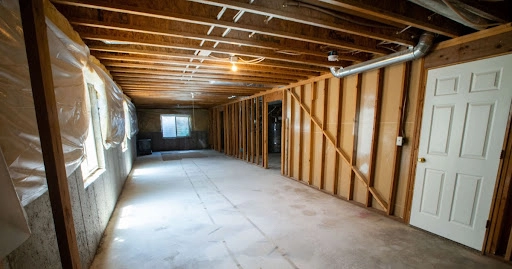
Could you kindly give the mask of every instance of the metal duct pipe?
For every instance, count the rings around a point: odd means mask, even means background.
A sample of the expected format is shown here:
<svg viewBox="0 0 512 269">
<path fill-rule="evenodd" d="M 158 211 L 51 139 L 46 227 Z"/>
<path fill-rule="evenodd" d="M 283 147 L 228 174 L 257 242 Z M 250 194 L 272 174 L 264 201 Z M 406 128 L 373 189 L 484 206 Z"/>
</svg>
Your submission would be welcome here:
<svg viewBox="0 0 512 269">
<path fill-rule="evenodd" d="M 336 71 L 337 67 L 331 67 L 330 69 L 332 74 L 336 77 L 340 78 L 359 73 L 363 72 L 388 66 L 393 64 L 400 63 L 417 59 L 423 56 L 428 52 L 431 47 L 433 43 L 434 38 L 434 34 L 427 32 L 422 34 L 417 45 L 415 47 L 411 48 L 378 58 L 350 66 L 345 68 L 341 67 Z"/>
</svg>

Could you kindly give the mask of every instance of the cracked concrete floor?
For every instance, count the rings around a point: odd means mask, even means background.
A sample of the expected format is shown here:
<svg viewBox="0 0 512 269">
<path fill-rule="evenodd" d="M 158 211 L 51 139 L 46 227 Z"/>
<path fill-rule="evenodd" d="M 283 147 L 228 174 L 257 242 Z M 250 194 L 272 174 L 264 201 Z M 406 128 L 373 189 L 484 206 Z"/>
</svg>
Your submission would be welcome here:
<svg viewBox="0 0 512 269">
<path fill-rule="evenodd" d="M 163 161 L 159 153 L 138 158 L 103 237 L 102 242 L 91 268 L 280 268 L 512 268 L 505 263 L 489 258 L 455 243 L 424 232 L 333 197 L 281 176 L 278 170 L 266 170 L 212 151 L 199 151 L 208 158 L 186 158 L 179 160 Z"/>
</svg>

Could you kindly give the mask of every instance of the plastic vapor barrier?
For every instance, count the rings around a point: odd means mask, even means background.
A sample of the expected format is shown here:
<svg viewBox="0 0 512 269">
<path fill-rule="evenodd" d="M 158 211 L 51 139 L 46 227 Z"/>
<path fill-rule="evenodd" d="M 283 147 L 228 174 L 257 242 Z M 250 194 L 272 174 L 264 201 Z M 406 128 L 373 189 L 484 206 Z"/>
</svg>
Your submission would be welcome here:
<svg viewBox="0 0 512 269">
<path fill-rule="evenodd" d="M 97 95 L 102 137 L 103 137 L 103 143 L 105 150 L 120 144 L 124 140 L 125 134 L 125 121 L 123 103 L 124 98 L 122 90 L 119 87 L 103 69 L 90 61 L 90 65 L 103 82 L 103 88 L 99 88 L 95 87 Z"/>
<path fill-rule="evenodd" d="M 130 133 L 128 137 L 130 139 L 138 133 L 138 126 L 136 109 L 135 105 L 129 100 L 126 100 L 127 105 L 128 109 L 129 117 L 130 125 L 129 123 L 130 129 Z"/>
<path fill-rule="evenodd" d="M 1 1 L 0 12 L 0 145 L 3 151 L 10 175 L 18 194 L 23 202 L 33 199 L 46 190 L 44 169 L 31 90 L 30 79 L 18 6 L 18 1 Z M 85 102 L 85 83 L 82 70 L 88 62 L 88 49 L 73 42 L 47 19 L 48 38 L 57 104 L 66 168 L 68 174 L 75 170 L 81 163 L 83 156 L 83 143 L 88 126 L 89 116 L 86 112 Z"/>
<path fill-rule="evenodd" d="M 92 59 L 86 46 L 73 41 L 47 18 L 47 31 L 53 76 L 66 168 L 68 176 L 80 165 L 84 157 L 84 142 L 88 132 L 90 117 L 87 108 L 89 104 L 86 93 L 87 84 L 92 84 L 95 88 L 104 148 L 108 149 L 122 142 L 125 135 L 125 124 L 131 124 L 136 131 L 137 122 L 130 111 L 130 122 L 126 121 L 123 106 L 124 97 L 122 91 L 107 73 Z M 0 147 L 4 154 L 12 181 L 23 204 L 27 204 L 46 191 L 46 182 L 31 88 L 20 15 L 17 0 L 0 0 Z M 128 102 L 131 111 L 135 109 L 132 103 Z"/>
</svg>

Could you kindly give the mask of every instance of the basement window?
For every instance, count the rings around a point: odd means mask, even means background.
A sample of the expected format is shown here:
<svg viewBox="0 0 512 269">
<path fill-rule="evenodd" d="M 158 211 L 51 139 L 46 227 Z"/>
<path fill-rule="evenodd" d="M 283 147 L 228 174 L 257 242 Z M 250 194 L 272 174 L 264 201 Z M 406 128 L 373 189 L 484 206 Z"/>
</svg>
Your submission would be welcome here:
<svg viewBox="0 0 512 269">
<path fill-rule="evenodd" d="M 86 99 L 89 101 L 87 105 L 87 111 L 90 116 L 88 132 L 86 140 L 84 142 L 84 157 L 81 166 L 81 170 L 84 182 L 86 187 L 102 174 L 105 170 L 103 151 L 98 111 L 96 90 L 92 84 L 87 84 L 88 89 L 86 95 Z"/>
<path fill-rule="evenodd" d="M 171 138 L 190 137 L 190 116 L 186 115 L 175 115 L 165 114 L 161 116 L 161 122 L 163 138 Z"/>
</svg>

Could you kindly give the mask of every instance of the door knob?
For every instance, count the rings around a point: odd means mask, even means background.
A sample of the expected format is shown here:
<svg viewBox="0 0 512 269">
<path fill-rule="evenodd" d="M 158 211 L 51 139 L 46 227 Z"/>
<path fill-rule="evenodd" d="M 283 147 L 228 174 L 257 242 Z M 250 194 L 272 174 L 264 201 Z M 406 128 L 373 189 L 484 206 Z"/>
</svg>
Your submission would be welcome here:
<svg viewBox="0 0 512 269">
<path fill-rule="evenodd" d="M 424 158 L 418 158 L 418 162 L 422 163 L 426 162 L 426 159 Z"/>
</svg>

